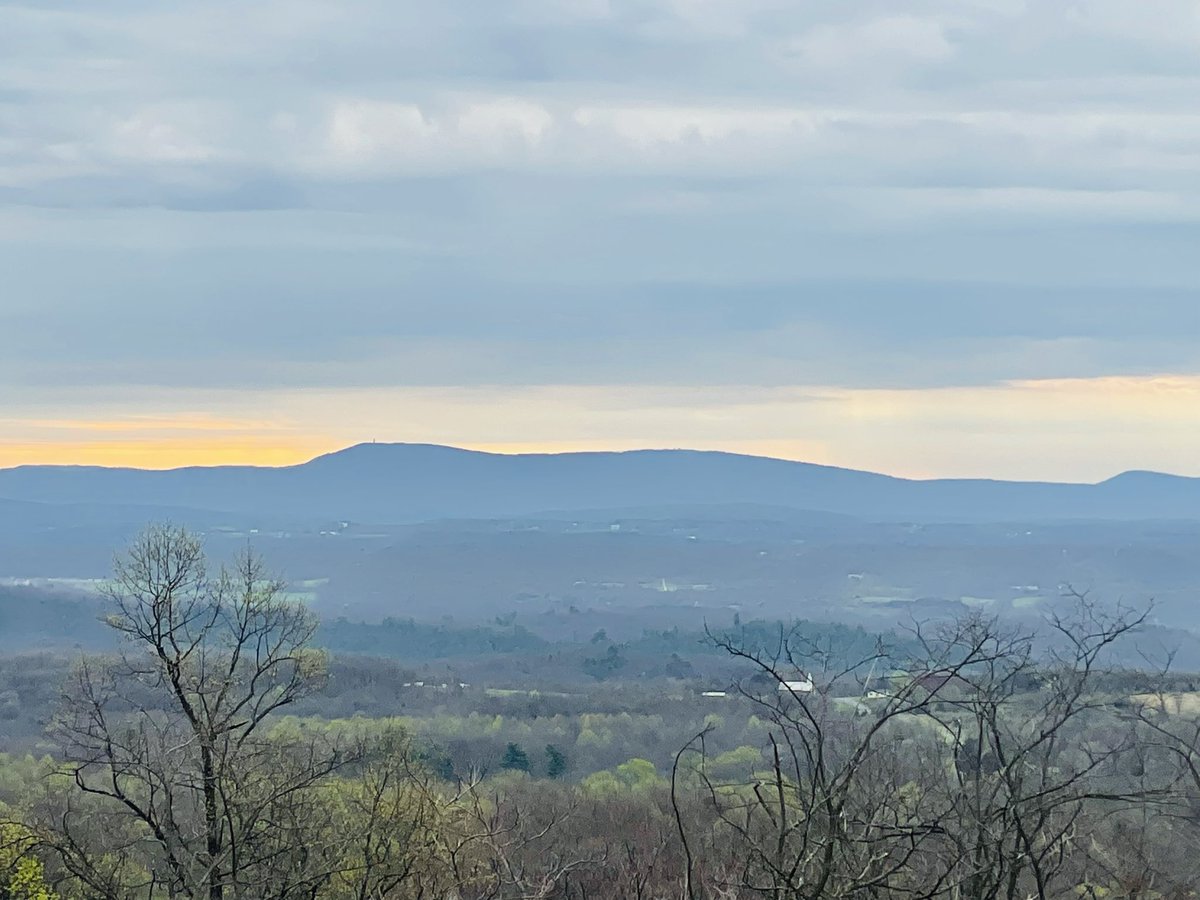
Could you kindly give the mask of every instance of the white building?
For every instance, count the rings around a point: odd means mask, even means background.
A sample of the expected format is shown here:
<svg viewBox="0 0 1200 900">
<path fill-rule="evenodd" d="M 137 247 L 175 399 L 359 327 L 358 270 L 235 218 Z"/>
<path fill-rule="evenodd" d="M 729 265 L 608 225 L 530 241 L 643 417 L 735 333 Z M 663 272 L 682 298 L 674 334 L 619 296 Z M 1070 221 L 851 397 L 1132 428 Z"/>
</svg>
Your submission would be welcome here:
<svg viewBox="0 0 1200 900">
<path fill-rule="evenodd" d="M 811 673 L 806 676 L 806 680 L 781 681 L 778 689 L 780 692 L 801 693 L 809 693 L 813 691 L 814 687 L 813 677 Z"/>
</svg>

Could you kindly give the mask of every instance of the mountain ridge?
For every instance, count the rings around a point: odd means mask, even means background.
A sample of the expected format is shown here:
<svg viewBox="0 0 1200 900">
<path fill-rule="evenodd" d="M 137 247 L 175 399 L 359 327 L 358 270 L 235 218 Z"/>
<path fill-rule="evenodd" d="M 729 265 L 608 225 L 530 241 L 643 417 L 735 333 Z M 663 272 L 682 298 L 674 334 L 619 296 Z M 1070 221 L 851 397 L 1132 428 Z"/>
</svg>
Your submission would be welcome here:
<svg viewBox="0 0 1200 900">
<path fill-rule="evenodd" d="M 503 454 L 433 444 L 359 443 L 288 466 L 193 466 L 158 470 L 127 467 L 31 465 L 0 469 L 0 498 L 32 502 L 178 508 L 375 522 L 412 522 L 436 518 L 523 515 L 540 511 L 685 504 L 762 503 L 883 520 L 1001 521 L 1016 520 L 1200 518 L 1200 479 L 1135 469 L 1095 483 L 972 479 L 915 479 L 820 464 L 710 450 L 670 449 Z"/>
</svg>

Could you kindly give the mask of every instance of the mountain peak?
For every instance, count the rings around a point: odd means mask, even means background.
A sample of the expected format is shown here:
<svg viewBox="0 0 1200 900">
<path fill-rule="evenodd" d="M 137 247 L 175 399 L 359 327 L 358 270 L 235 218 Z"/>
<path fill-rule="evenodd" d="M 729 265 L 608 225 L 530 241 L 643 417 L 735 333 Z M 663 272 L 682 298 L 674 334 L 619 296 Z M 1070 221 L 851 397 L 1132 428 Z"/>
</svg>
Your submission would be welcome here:
<svg viewBox="0 0 1200 900">
<path fill-rule="evenodd" d="M 306 463 L 291 468 L 333 466 L 349 463 L 356 465 L 385 465 L 390 464 L 425 465 L 444 460 L 486 456 L 490 455 L 483 452 L 436 444 L 397 442 L 377 442 L 373 441 L 354 444 L 316 457 Z"/>
<path fill-rule="evenodd" d="M 291 467 L 216 467 L 157 471 L 55 468 L 0 470 L 0 497 L 44 502 L 134 505 L 285 516 L 301 521 L 332 518 L 384 524 L 439 518 L 496 518 L 554 510 L 745 504 L 763 504 L 848 515 L 874 520 L 943 521 L 1200 518 L 1200 481 L 1148 472 L 1127 472 L 1099 485 L 963 480 L 915 481 L 849 469 L 715 451 L 652 449 L 618 452 L 503 454 L 421 443 L 360 443 Z"/>
<path fill-rule="evenodd" d="M 1178 482 L 1200 481 L 1200 479 L 1149 470 L 1128 470 L 1099 483 L 1103 485 L 1128 484 L 1166 484 Z"/>
</svg>

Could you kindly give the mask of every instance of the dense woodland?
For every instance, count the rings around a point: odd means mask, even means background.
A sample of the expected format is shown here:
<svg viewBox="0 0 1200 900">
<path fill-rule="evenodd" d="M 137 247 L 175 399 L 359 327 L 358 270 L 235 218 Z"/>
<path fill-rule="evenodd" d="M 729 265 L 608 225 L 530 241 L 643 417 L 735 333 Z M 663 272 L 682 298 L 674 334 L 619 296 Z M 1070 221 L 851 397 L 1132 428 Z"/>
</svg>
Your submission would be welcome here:
<svg viewBox="0 0 1200 900">
<path fill-rule="evenodd" d="M 502 620 L 471 631 L 397 621 L 370 628 L 334 621 L 322 628 L 251 553 L 220 569 L 207 563 L 199 540 L 184 530 L 154 526 L 131 545 L 105 589 L 106 629 L 122 640 L 86 653 L 6 656 L 0 669 L 0 858 L 0 898 L 209 898 L 580 898 L 862 898 L 1189 897 L 1200 883 L 1200 699 L 1192 679 L 1157 659 L 1132 668 L 1123 649 L 1146 625 L 1148 611 L 1069 596 L 1037 631 L 980 614 L 923 623 L 889 636 L 805 623 L 653 632 L 616 642 L 600 630 L 580 642 L 551 642 Z"/>
</svg>

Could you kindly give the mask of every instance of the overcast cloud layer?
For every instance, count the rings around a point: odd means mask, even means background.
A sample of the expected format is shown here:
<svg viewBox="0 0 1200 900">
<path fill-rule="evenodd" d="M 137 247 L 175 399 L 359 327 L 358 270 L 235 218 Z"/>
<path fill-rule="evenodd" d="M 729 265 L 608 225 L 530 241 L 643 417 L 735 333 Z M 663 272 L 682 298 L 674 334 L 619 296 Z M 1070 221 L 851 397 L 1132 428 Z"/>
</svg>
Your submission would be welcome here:
<svg viewBox="0 0 1200 900">
<path fill-rule="evenodd" d="M 492 445 L 650 442 L 731 445 L 752 439 L 731 412 L 725 431 L 635 427 L 522 435 L 520 405 L 541 389 L 576 398 L 597 385 L 643 399 L 665 391 L 744 390 L 770 408 L 782 397 L 892 397 L 891 391 L 1023 390 L 1013 382 L 1200 374 L 1200 8 L 1182 0 L 797 3 L 793 0 L 590 0 L 481 2 L 56 2 L 0 3 L 0 326 L 0 424 L 16 444 L 71 440 L 62 421 L 85 421 L 84 394 L 113 418 L 254 409 L 253 422 L 301 390 L 417 402 L 432 390 L 493 391 L 514 405 L 514 433 L 476 437 Z M 837 429 L 862 421 L 862 404 L 826 422 L 798 408 L 793 432 L 761 440 L 862 463 Z M 377 437 L 427 439 L 443 431 L 371 418 Z M 305 435 L 351 437 L 353 424 L 304 420 Z M 1146 455 L 1146 463 L 1181 469 L 1200 449 L 1184 442 L 1173 457 Z M 1102 408 L 1078 440 L 1105 443 Z M 472 443 L 469 409 L 446 438 Z M 890 465 L 880 454 L 876 467 L 926 472 L 911 455 Z M 1104 472 L 1131 461 L 1101 454 L 1086 471 Z M 937 472 L 978 471 L 962 458 L 937 463 Z M 943 421 L 937 441 L 954 440 L 955 423 Z"/>
</svg>

